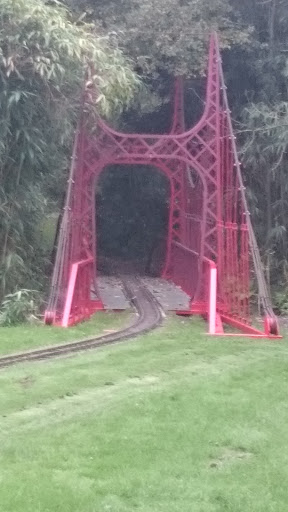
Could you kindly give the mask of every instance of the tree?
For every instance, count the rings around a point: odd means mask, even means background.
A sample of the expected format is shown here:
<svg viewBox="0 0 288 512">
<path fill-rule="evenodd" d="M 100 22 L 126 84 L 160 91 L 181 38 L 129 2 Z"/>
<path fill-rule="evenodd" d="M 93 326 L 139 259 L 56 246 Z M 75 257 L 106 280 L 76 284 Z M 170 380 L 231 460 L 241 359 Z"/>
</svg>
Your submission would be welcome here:
<svg viewBox="0 0 288 512">
<path fill-rule="evenodd" d="M 206 70 L 207 56 L 207 42 L 212 30 L 218 30 L 221 36 L 221 48 L 229 48 L 234 44 L 244 44 L 249 41 L 250 29 L 241 24 L 239 16 L 235 15 L 228 0 L 174 0 L 112 0 L 105 2 L 101 0 L 83 0 L 79 2 L 74 0 L 66 0 L 68 4 L 86 12 L 90 19 L 97 20 L 105 33 L 116 39 L 129 55 L 133 57 L 142 73 L 145 75 L 153 73 L 157 75 L 164 71 L 174 76 L 179 75 L 193 76 L 203 74 Z"/>
<path fill-rule="evenodd" d="M 288 241 L 287 237 L 288 225 L 287 213 L 288 197 L 288 161 L 287 157 L 288 145 L 288 90 L 287 86 L 288 68 L 287 49 L 288 19 L 288 0 L 282 0 L 250 0 L 241 4 L 244 16 L 248 15 L 255 27 L 250 55 L 246 57 L 246 76 L 249 76 L 250 90 L 242 91 L 242 96 L 249 100 L 245 106 L 242 99 L 242 125 L 241 129 L 243 140 L 243 161 L 245 165 L 247 184 L 250 190 L 251 206 L 257 229 L 258 237 L 266 265 L 266 272 L 268 280 L 273 286 L 283 282 L 283 277 L 286 281 L 288 264 L 287 255 Z"/>
<path fill-rule="evenodd" d="M 0 0 L 0 193 L 0 278 L 1 284 L 0 297 L 18 287 L 39 286 L 39 278 L 43 271 L 43 260 L 37 238 L 37 225 L 47 210 L 52 192 L 56 199 L 64 188 L 67 165 L 67 156 L 70 152 L 75 123 L 78 116 L 85 75 L 90 64 L 97 71 L 91 78 L 96 81 L 99 91 L 99 102 L 96 107 L 106 115 L 124 108 L 133 96 L 138 80 L 129 63 L 123 56 L 120 50 L 110 45 L 106 39 L 98 35 L 94 26 L 84 23 L 79 19 L 75 21 L 67 9 L 57 1 L 29 0 Z"/>
</svg>

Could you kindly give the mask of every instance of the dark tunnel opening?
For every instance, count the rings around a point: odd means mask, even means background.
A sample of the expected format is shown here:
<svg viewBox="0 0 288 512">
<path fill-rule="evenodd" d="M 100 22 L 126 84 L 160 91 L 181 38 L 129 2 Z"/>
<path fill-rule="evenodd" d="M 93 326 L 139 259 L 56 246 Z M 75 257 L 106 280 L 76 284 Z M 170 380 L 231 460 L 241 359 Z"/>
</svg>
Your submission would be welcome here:
<svg viewBox="0 0 288 512">
<path fill-rule="evenodd" d="M 157 168 L 151 166 L 135 165 L 112 165 L 104 169 L 98 180 L 96 190 L 96 219 L 97 241 L 97 264 L 98 270 L 108 273 L 113 268 L 124 268 L 131 272 L 152 275 L 160 275 L 165 262 L 169 213 L 170 183 L 166 176 Z"/>
</svg>

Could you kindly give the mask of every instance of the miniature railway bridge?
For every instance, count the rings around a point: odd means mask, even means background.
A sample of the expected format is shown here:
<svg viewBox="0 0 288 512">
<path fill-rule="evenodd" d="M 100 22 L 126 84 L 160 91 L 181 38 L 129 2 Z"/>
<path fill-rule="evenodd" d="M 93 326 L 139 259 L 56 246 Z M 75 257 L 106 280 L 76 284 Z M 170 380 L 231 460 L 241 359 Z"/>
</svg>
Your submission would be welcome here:
<svg viewBox="0 0 288 512">
<path fill-rule="evenodd" d="M 170 187 L 169 220 L 167 229 L 165 258 L 161 278 L 183 290 L 189 298 L 188 305 L 183 309 L 182 314 L 200 314 L 209 318 L 209 329 L 211 334 L 223 333 L 223 324 L 227 324 L 247 334 L 257 336 L 278 336 L 278 327 L 265 282 L 258 249 L 247 205 L 225 86 L 217 36 L 212 35 L 210 45 L 205 108 L 200 121 L 190 129 L 185 129 L 184 114 L 183 79 L 176 80 L 172 128 L 169 133 L 160 135 L 130 134 L 120 133 L 110 128 L 102 119 L 98 119 L 97 126 L 92 132 L 88 128 L 88 120 L 84 109 L 78 126 L 75 141 L 65 206 L 61 226 L 48 306 L 45 315 L 45 322 L 66 326 L 82 321 L 98 310 L 105 309 L 99 288 L 99 280 L 97 274 L 97 229 L 95 218 L 95 187 L 101 173 L 110 164 L 137 164 L 153 166 L 162 172 L 167 177 Z M 263 330 L 253 327 L 250 301 L 252 281 L 258 288 L 258 295 L 264 320 Z M 86 90 L 85 102 L 92 101 L 96 94 L 90 84 Z"/>
</svg>

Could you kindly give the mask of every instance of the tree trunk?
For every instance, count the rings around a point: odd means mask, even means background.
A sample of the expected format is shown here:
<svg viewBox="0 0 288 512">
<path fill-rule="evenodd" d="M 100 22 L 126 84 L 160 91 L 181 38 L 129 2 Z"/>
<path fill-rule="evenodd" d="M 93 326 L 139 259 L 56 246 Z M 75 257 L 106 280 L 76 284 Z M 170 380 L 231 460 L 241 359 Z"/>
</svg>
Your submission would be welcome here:
<svg viewBox="0 0 288 512">
<path fill-rule="evenodd" d="M 268 286 L 270 289 L 270 281 L 271 283 L 270 274 L 270 266 L 271 262 L 270 261 L 271 257 L 270 250 L 270 239 L 272 227 L 272 213 L 271 190 L 271 175 L 269 171 L 266 178 L 266 204 L 267 208 L 266 219 L 266 245 L 265 243 L 266 249 L 266 277 Z"/>
<path fill-rule="evenodd" d="M 269 45 L 270 57 L 273 58 L 274 54 L 275 29 L 276 15 L 277 1 L 279 0 L 271 0 L 270 12 L 269 21 L 269 28 L 268 26 L 269 34 Z"/>
</svg>

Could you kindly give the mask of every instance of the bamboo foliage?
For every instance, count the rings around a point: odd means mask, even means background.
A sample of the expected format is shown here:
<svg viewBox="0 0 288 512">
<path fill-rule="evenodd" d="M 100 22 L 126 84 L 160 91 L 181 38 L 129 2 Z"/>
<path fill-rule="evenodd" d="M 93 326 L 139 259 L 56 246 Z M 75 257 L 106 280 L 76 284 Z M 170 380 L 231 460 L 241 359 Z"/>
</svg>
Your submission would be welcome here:
<svg viewBox="0 0 288 512">
<path fill-rule="evenodd" d="M 67 155 L 69 155 L 85 74 L 88 66 L 92 65 L 95 70 L 94 78 L 100 93 L 100 100 L 95 107 L 108 117 L 122 110 L 130 101 L 138 84 L 138 80 L 132 69 L 131 63 L 126 60 L 118 48 L 109 46 L 106 39 L 97 35 L 94 26 L 72 18 L 68 10 L 56 1 L 47 3 L 41 0 L 0 0 L 0 280 L 0 299 L 8 292 L 13 293 L 18 287 L 38 286 L 46 263 L 35 234 L 35 228 L 47 211 L 52 199 L 57 200 L 63 191 L 67 166 Z"/>
</svg>

